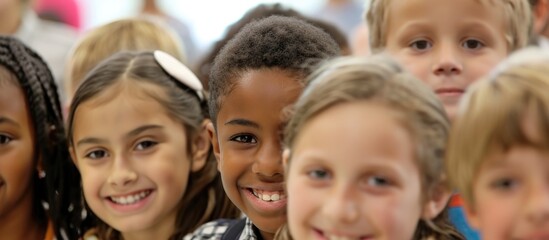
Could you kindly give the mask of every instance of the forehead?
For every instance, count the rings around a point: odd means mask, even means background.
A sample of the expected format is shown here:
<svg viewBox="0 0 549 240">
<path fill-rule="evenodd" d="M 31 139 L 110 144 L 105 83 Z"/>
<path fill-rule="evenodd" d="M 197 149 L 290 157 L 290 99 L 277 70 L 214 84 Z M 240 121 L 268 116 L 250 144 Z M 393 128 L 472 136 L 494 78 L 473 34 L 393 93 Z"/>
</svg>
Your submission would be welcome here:
<svg viewBox="0 0 549 240">
<path fill-rule="evenodd" d="M 95 132 L 98 127 L 116 127 L 113 129 L 123 129 L 132 128 L 144 121 L 157 120 L 168 118 L 166 108 L 159 102 L 159 98 L 163 92 L 161 88 L 155 85 L 148 83 L 134 83 L 128 84 L 119 84 L 103 91 L 97 95 L 80 104 L 76 110 L 74 117 L 75 136 L 78 130 L 87 129 L 93 129 Z"/>
<path fill-rule="evenodd" d="M 223 125 L 225 120 L 237 118 L 259 118 L 279 121 L 283 121 L 281 112 L 289 105 L 295 102 L 300 94 L 303 88 L 296 77 L 282 70 L 274 69 L 257 69 L 248 71 L 242 74 L 235 80 L 231 91 L 223 97 L 223 100 L 219 110 L 217 121 L 218 125 Z"/>
<path fill-rule="evenodd" d="M 473 19 L 479 21 L 490 21 L 492 25 L 498 24 L 491 27 L 498 27 L 506 23 L 504 15 L 503 3 L 499 2 L 502 0 L 495 1 L 483 0 L 386 0 L 386 13 L 387 21 L 394 27 L 400 27 L 400 25 L 414 19 L 426 19 L 430 23 L 436 24 L 442 21 L 447 23 L 449 22 L 458 23 Z"/>
<path fill-rule="evenodd" d="M 365 101 L 339 104 L 329 108 L 310 119 L 303 127 L 293 149 L 294 156 L 317 159 L 325 159 L 349 166 L 359 166 L 373 164 L 378 164 L 394 166 L 403 166 L 410 171 L 417 168 L 415 160 L 415 151 L 412 137 L 408 130 L 401 122 L 401 114 L 382 104 Z"/>
</svg>

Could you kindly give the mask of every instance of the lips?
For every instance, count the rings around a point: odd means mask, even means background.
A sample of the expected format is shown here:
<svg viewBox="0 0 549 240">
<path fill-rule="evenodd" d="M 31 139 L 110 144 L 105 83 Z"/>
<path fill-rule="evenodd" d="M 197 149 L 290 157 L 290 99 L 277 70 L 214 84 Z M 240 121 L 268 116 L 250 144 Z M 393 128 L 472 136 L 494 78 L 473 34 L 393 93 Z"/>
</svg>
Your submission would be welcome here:
<svg viewBox="0 0 549 240">
<path fill-rule="evenodd" d="M 373 239 L 373 236 L 369 235 L 365 235 L 355 234 L 344 233 L 340 231 L 338 232 L 329 232 L 316 229 L 314 229 L 315 234 L 317 238 L 317 239 L 326 240 L 366 240 Z"/>
<path fill-rule="evenodd" d="M 148 189 L 146 190 L 138 191 L 133 193 L 124 195 L 112 196 L 107 197 L 109 200 L 116 204 L 125 205 L 129 205 L 134 204 L 149 196 L 152 192 L 152 190 Z"/>
<path fill-rule="evenodd" d="M 283 189 L 282 184 L 271 184 L 257 185 L 245 187 L 241 187 L 240 191 L 244 198 L 247 203 L 256 211 L 267 216 L 278 216 L 282 212 L 284 212 L 286 207 L 287 201 L 286 195 Z"/>
<path fill-rule="evenodd" d="M 462 94 L 466 91 L 464 89 L 458 88 L 438 88 L 440 89 L 436 89 L 435 92 L 436 93 L 440 95 L 457 94 Z"/>
</svg>

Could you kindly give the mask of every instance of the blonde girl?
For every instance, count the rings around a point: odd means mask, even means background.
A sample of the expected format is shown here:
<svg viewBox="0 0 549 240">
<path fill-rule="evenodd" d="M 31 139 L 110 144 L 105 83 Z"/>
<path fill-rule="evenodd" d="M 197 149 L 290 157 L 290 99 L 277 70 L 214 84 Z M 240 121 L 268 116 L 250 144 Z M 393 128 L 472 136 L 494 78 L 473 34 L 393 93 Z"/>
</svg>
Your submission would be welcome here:
<svg viewBox="0 0 549 240">
<path fill-rule="evenodd" d="M 444 182 L 443 169 L 443 157 L 449 125 L 444 109 L 433 92 L 386 57 L 366 58 L 340 58 L 327 63 L 309 77 L 309 84 L 296 104 L 294 114 L 285 131 L 286 150 L 283 158 L 287 176 L 288 212 L 288 229 L 282 229 L 279 235 L 280 239 L 423 239 L 431 237 L 435 239 L 464 239 L 448 222 L 445 209 L 449 194 Z"/>
</svg>

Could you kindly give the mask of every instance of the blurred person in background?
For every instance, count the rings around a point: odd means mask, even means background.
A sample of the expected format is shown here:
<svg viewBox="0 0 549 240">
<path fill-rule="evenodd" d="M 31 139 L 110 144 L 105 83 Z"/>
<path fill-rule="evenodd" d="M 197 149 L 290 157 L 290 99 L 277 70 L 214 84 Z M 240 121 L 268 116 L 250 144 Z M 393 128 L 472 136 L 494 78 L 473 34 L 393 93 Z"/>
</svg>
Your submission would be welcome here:
<svg viewBox="0 0 549 240">
<path fill-rule="evenodd" d="M 81 25 L 81 12 L 78 3 L 74 0 L 36 0 L 33 7 L 35 11 L 36 11 L 40 18 L 48 20 L 55 21 L 69 25 L 76 29 L 80 29 Z"/>
<path fill-rule="evenodd" d="M 157 0 L 143 0 L 140 15 L 154 18 L 159 19 L 164 22 L 168 25 L 175 31 L 182 41 L 182 45 L 184 49 L 184 55 L 186 56 L 188 64 L 192 64 L 196 62 L 198 55 L 197 47 L 193 39 L 191 31 L 188 25 L 173 16 L 169 15 L 160 8 Z"/>
<path fill-rule="evenodd" d="M 62 79 L 66 57 L 77 36 L 76 31 L 67 25 L 38 18 L 37 14 L 32 8 L 33 0 L 0 0 L 0 35 L 10 35 L 19 39 L 30 47 L 38 52 L 45 60 L 52 72 L 56 83 L 59 88 L 63 88 Z M 64 100 L 63 91 L 59 90 L 62 99 Z"/>
<path fill-rule="evenodd" d="M 549 49 L 549 0 L 528 0 L 532 6 L 533 16 L 533 31 L 532 44 L 544 49 Z"/>
<path fill-rule="evenodd" d="M 333 24 L 343 31 L 347 37 L 347 38 L 351 39 L 358 26 L 362 23 L 364 9 L 363 4 L 363 0 L 359 1 L 353 0 L 326 0 L 324 4 L 317 10 L 312 14 L 312 17 L 326 21 Z"/>
</svg>

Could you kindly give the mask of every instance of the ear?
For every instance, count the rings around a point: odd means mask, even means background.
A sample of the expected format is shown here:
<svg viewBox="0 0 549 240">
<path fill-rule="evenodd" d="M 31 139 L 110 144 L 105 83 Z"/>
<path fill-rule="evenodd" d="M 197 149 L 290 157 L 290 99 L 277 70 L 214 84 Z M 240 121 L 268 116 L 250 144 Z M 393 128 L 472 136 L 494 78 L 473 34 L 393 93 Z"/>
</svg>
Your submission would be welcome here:
<svg viewBox="0 0 549 240">
<path fill-rule="evenodd" d="M 73 163 L 77 168 L 79 168 L 77 158 L 76 160 L 76 155 L 73 147 L 71 146 L 70 145 L 69 150 L 70 156 Z"/>
<path fill-rule="evenodd" d="M 437 217 L 444 209 L 446 207 L 451 196 L 451 190 L 450 192 L 443 181 L 433 188 L 433 189 L 429 197 L 424 204 L 422 219 L 427 220 L 431 220 Z"/>
<path fill-rule="evenodd" d="M 210 119 L 206 125 L 206 127 L 213 150 L 214 155 L 218 163 L 218 167 L 219 166 L 220 156 L 220 148 L 219 143 L 216 132 L 215 128 L 212 121 Z"/>
<path fill-rule="evenodd" d="M 192 146 L 192 155 L 193 159 L 191 169 L 192 172 L 200 171 L 205 165 L 208 159 L 209 154 L 211 146 L 210 143 L 210 138 L 206 127 L 209 122 L 211 122 L 208 118 L 202 122 L 202 123 L 200 128 L 196 135 L 193 139 Z"/>
<path fill-rule="evenodd" d="M 287 149 L 284 149 L 282 156 L 283 168 L 286 169 L 287 169 L 289 161 L 290 154 L 290 152 L 291 154 L 290 149 L 286 148 Z"/>
</svg>

